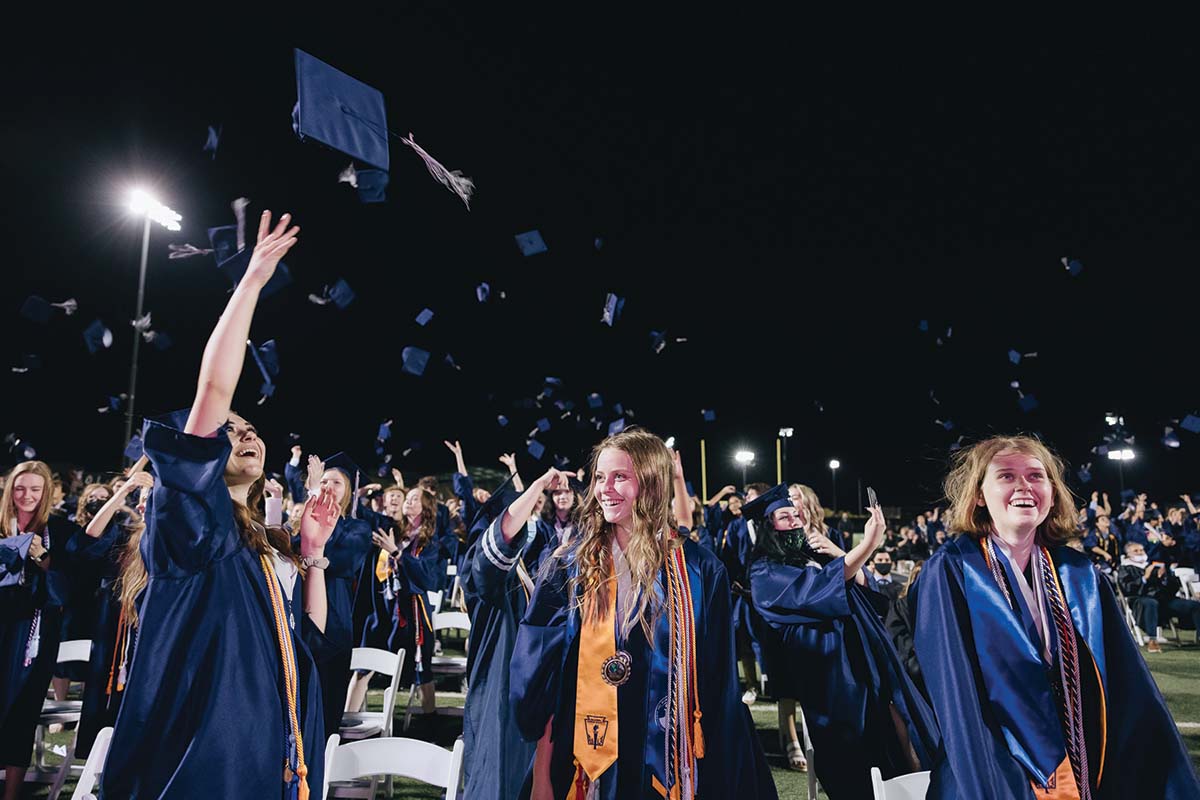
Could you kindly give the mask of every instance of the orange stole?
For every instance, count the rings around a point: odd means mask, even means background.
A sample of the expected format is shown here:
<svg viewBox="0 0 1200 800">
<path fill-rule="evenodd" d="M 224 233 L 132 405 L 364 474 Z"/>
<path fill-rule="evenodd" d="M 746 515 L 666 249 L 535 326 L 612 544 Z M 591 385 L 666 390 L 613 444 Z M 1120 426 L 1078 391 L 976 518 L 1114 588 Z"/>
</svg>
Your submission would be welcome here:
<svg viewBox="0 0 1200 800">
<path fill-rule="evenodd" d="M 1035 798 L 1039 800 L 1080 800 L 1080 793 L 1073 772 L 1069 757 L 1066 757 L 1057 768 L 1054 774 L 1050 776 L 1049 785 L 1045 788 L 1031 782 Z"/>
<path fill-rule="evenodd" d="M 604 681 L 602 669 L 605 660 L 616 654 L 615 623 L 617 580 L 614 575 L 608 579 L 608 601 L 606 611 L 595 624 L 584 623 L 581 627 L 576 690 L 575 722 L 573 752 L 580 769 L 590 781 L 596 781 L 606 769 L 616 761 L 618 753 L 618 710 L 617 687 Z"/>
</svg>

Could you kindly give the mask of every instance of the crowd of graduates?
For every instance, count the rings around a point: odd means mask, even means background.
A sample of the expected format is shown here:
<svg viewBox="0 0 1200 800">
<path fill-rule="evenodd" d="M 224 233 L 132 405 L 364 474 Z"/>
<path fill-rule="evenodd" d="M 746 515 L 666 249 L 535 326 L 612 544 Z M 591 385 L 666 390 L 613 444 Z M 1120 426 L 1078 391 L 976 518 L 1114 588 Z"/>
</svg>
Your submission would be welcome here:
<svg viewBox="0 0 1200 800">
<path fill-rule="evenodd" d="M 445 443 L 456 464 L 450 488 L 431 478 L 364 485 L 363 472 L 344 454 L 323 459 L 294 447 L 276 481 L 259 430 L 231 408 L 258 295 L 299 233 L 286 214 L 275 227 L 265 212 L 251 261 L 208 341 L 190 409 L 144 423 L 142 458 L 112 481 L 59 480 L 40 460 L 20 463 L 7 474 L 0 506 L 0 745 L 7 800 L 19 796 L 46 692 L 64 696 L 71 679 L 85 685 L 76 754 L 85 756 L 100 728 L 115 726 L 102 778 L 104 797 L 320 797 L 326 739 L 341 728 L 344 711 L 360 709 L 372 676 L 350 670 L 355 646 L 406 652 L 401 683 L 418 685 L 424 720 L 436 720 L 432 592 L 469 612 L 464 784 L 466 798 L 774 798 L 776 789 L 749 710 L 764 689 L 777 700 L 779 747 L 791 769 L 813 769 L 831 799 L 872 797 L 871 768 L 891 777 L 928 770 L 930 798 L 1198 797 L 1200 786 L 1172 719 L 1125 623 L 1129 606 L 1155 644 L 1160 621 L 1196 622 L 1200 606 L 1178 594 L 1200 551 L 1196 509 L 1188 497 L 1165 512 L 1139 495 L 1116 515 L 1103 494 L 1079 508 L 1064 481 L 1062 463 L 1040 440 L 1022 436 L 989 438 L 955 453 L 945 480 L 946 503 L 894 531 L 872 492 L 860 533 L 845 514 L 830 526 L 818 495 L 808 486 L 754 484 L 703 498 L 691 492 L 683 457 L 650 432 L 633 427 L 605 437 L 578 469 L 522 476 L 511 453 L 501 457 L 510 477 L 490 491 L 473 485 L 460 442 Z M 56 665 L 57 644 L 70 638 L 94 642 L 88 668 L 72 672 Z M 433 737 L 430 721 L 411 734 Z"/>
</svg>

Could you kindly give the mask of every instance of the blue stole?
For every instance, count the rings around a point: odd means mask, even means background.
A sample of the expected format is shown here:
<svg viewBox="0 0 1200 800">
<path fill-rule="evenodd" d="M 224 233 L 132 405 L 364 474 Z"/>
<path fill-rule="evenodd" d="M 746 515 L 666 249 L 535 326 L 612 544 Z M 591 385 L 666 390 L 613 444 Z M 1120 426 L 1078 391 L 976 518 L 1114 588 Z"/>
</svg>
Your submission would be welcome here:
<svg viewBox="0 0 1200 800">
<path fill-rule="evenodd" d="M 657 787 L 664 787 L 669 791 L 667 761 L 669 749 L 668 738 L 670 671 L 671 667 L 670 650 L 671 639 L 670 614 L 666 604 L 664 585 L 667 579 L 666 570 L 672 568 L 668 562 L 662 569 L 654 589 L 663 609 L 655 626 L 655 645 L 652 651 L 647 682 L 646 712 L 649 716 L 643 761 Z M 686 560 L 694 610 L 702 608 L 702 579 L 698 566 Z M 573 641 L 579 635 L 579 610 L 573 608 L 567 618 L 567 642 Z M 568 567 L 568 577 L 574 577 L 577 572 L 577 565 L 573 558 Z M 694 619 L 694 626 L 698 636 L 702 628 L 700 620 Z M 692 784 L 696 785 L 698 776 L 692 776 Z"/>
<path fill-rule="evenodd" d="M 993 550 L 1007 578 L 1017 607 L 1014 611 L 991 573 L 979 543 L 963 534 L 959 543 L 964 579 L 964 592 L 970 616 L 974 644 L 984 688 L 993 714 L 999 723 L 1010 752 L 1040 786 L 1046 786 L 1067 754 L 1056 698 L 1052 690 L 1051 673 L 1058 665 L 1046 662 L 1032 610 L 1028 607 L 1012 566 L 999 547 Z M 1051 552 L 1075 627 L 1086 642 L 1100 676 L 1102 690 L 1105 685 L 1103 634 L 1098 589 L 1090 562 L 1083 566 L 1065 563 L 1062 547 Z M 1050 652 L 1058 657 L 1057 629 L 1051 616 L 1046 621 Z M 1080 670 L 1090 666 L 1081 654 Z"/>
</svg>

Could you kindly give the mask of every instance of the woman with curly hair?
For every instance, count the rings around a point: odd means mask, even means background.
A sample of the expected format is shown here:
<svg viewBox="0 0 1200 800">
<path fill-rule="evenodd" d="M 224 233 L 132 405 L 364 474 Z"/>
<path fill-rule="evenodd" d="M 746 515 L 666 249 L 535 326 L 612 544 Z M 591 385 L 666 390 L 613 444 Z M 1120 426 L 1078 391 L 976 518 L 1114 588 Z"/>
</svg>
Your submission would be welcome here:
<svg viewBox="0 0 1200 800">
<path fill-rule="evenodd" d="M 645 431 L 630 429 L 605 439 L 593 451 L 588 470 L 592 483 L 578 517 L 577 532 L 544 561 L 512 654 L 509 695 L 520 732 L 527 741 L 537 741 L 534 761 L 520 796 L 541 799 L 742 797 L 773 798 L 777 795 L 746 707 L 740 702 L 734 656 L 729 583 L 723 566 L 713 554 L 676 532 L 678 516 L 672 506 L 673 456 L 661 439 Z M 520 519 L 510 525 L 506 516 L 502 531 L 506 539 L 518 533 Z"/>
<path fill-rule="evenodd" d="M 1027 436 L 998 436 L 957 452 L 943 488 L 950 505 L 946 527 L 955 535 L 926 562 L 919 580 L 908 591 L 915 610 L 915 649 L 943 737 L 945 758 L 934 770 L 928 798 L 1030 799 L 1037 798 L 1179 798 L 1200 796 L 1200 788 L 1172 718 L 1126 628 L 1112 592 L 1085 555 L 1063 545 L 1076 534 L 1077 511 L 1064 479 L 1064 465 L 1041 441 Z"/>
</svg>

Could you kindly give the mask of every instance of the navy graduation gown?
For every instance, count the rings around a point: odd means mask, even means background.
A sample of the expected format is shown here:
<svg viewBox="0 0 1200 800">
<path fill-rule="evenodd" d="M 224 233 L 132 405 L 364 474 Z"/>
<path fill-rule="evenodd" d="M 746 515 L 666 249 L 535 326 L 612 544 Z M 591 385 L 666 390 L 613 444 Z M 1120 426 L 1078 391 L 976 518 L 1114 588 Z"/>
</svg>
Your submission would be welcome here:
<svg viewBox="0 0 1200 800">
<path fill-rule="evenodd" d="M 91 635 L 92 647 L 83 694 L 83 703 L 76 744 L 76 757 L 86 758 L 98 731 L 114 724 L 123 694 L 117 690 L 119 666 L 113 662 L 118 648 L 118 632 L 121 608 L 113 586 L 119 577 L 120 560 L 127 544 L 131 526 L 137 524 L 128 512 L 119 511 L 102 534 L 94 539 L 85 534 L 75 537 L 71 545 L 76 562 L 89 564 L 100 573 L 100 582 L 91 599 L 96 608 L 96 623 Z"/>
<path fill-rule="evenodd" d="M 150 499 L 141 551 L 150 578 L 142 601 L 139 637 L 103 777 L 104 796 L 126 798 L 245 798 L 251 800 L 285 797 L 284 768 L 288 750 L 283 674 L 271 602 L 259 556 L 243 544 L 223 474 L 231 447 L 223 427 L 211 438 L 196 437 L 148 420 L 142 438 L 158 478 Z M 320 792 L 325 746 L 319 682 L 311 655 L 297 627 L 292 633 L 300 684 L 297 698 L 310 790 Z M 297 586 L 288 613 L 295 626 L 308 625 Z"/>
<path fill-rule="evenodd" d="M 1041 780 L 1066 758 L 1061 729 L 1046 667 L 1029 627 L 1027 611 L 1020 619 L 1004 598 L 986 566 L 978 541 L 962 534 L 942 547 L 927 563 L 909 595 L 916 617 L 915 649 L 941 729 L 946 757 L 935 769 L 928 797 L 991 800 L 1033 800 L 1032 780 Z M 1100 775 L 1095 800 L 1138 797 L 1179 799 L 1200 797 L 1200 787 L 1173 720 L 1128 631 L 1110 588 L 1084 555 L 1067 547 L 1050 549 L 1076 631 L 1082 677 L 1097 676 L 1101 702 L 1084 703 L 1086 728 L 1100 728 L 1099 736 L 1087 735 L 1092 773 Z M 980 641 L 986 641 L 985 656 L 980 656 Z"/>
<path fill-rule="evenodd" d="M 776 798 L 776 791 L 748 710 L 740 700 L 729 605 L 730 591 L 725 570 L 715 556 L 687 539 L 682 544 L 693 586 L 698 584 L 702 600 L 695 608 L 696 658 L 706 757 L 698 761 L 697 797 L 704 798 Z M 531 743 L 540 739 L 551 716 L 553 748 L 550 769 L 555 798 L 566 796 L 574 775 L 573 736 L 579 641 L 577 624 L 568 624 L 568 615 L 578 620 L 578 610 L 568 610 L 567 593 L 568 566 L 560 561 L 543 569 L 519 630 L 510 667 L 510 699 L 521 734 Z M 602 774 L 598 791 L 603 800 L 660 799 L 651 783 L 653 743 L 661 745 L 660 728 L 652 728 L 658 710 L 648 688 L 651 658 L 655 656 L 639 625 L 635 626 L 623 648 L 633 656 L 630 680 L 618 688 L 620 731 L 617 761 Z M 532 776 L 528 775 L 520 797 L 529 797 Z M 656 648 L 668 645 L 657 635 Z M 660 571 L 660 587 L 665 581 L 665 571 Z"/>
<path fill-rule="evenodd" d="M 69 601 L 75 566 L 69 547 L 74 538 L 83 534 L 77 526 L 64 518 L 51 516 L 48 521 L 50 567 L 45 571 L 30 558 L 20 559 L 11 549 L 0 563 L 0 575 L 24 573 L 24 584 L 0 588 L 0 761 L 5 765 L 27 767 L 32 753 L 35 732 L 47 689 L 54 672 L 60 640 L 63 607 Z M 39 609 L 41 613 L 39 625 L 40 637 L 37 655 L 27 667 L 24 662 L 35 614 Z"/>
<path fill-rule="evenodd" d="M 351 654 L 356 640 L 354 624 L 354 609 L 356 585 L 372 545 L 370 524 L 364 520 L 340 517 L 324 549 L 324 555 L 330 562 L 324 573 L 327 599 L 327 619 L 324 633 L 310 625 L 305 627 L 305 639 L 315 660 L 321 684 L 324 728 L 330 734 L 339 729 L 346 700 L 350 671 Z M 293 541 L 294 548 L 299 552 L 299 541 L 297 536 Z"/>
<path fill-rule="evenodd" d="M 399 568 L 392 573 L 391 581 L 380 579 L 378 571 L 382 549 L 373 545 L 364 569 L 368 574 L 368 581 L 361 589 L 365 594 L 362 599 L 370 608 L 361 637 L 361 645 L 396 652 L 402 648 L 407 651 L 401 681 L 421 683 L 431 681 L 434 640 L 432 629 L 432 613 L 428 606 L 427 591 L 440 591 L 445 573 L 445 564 L 435 535 L 418 553 L 413 553 L 411 546 L 405 549 L 397 560 Z M 416 642 L 418 633 L 424 640 L 418 651 Z"/>
<path fill-rule="evenodd" d="M 824 565 L 794 566 L 758 557 L 749 568 L 755 607 L 778 636 L 777 650 L 769 647 L 772 663 L 767 670 L 773 681 L 778 673 L 789 675 L 788 688 L 801 703 L 814 746 L 817 775 L 831 799 L 872 798 L 870 768 L 877 765 L 888 779 L 914 770 L 893 720 L 892 707 L 897 711 L 922 769 L 931 769 L 938 749 L 938 730 L 932 711 L 911 682 L 880 620 L 879 609 L 886 609 L 887 599 L 872 587 L 867 589 L 845 579 L 843 556 Z"/>
<path fill-rule="evenodd" d="M 481 800 L 508 800 L 517 796 L 532 762 L 536 744 L 522 739 L 509 702 L 509 671 L 520 622 L 526 611 L 529 595 L 518 575 L 516 566 L 524 550 L 538 534 L 539 525 L 533 520 L 506 545 L 497 518 L 475 542 L 468 554 L 469 571 L 464 577 L 464 591 L 471 609 L 471 628 L 468 649 L 468 683 L 470 687 L 464 712 L 465 778 L 464 796 Z"/>
</svg>

